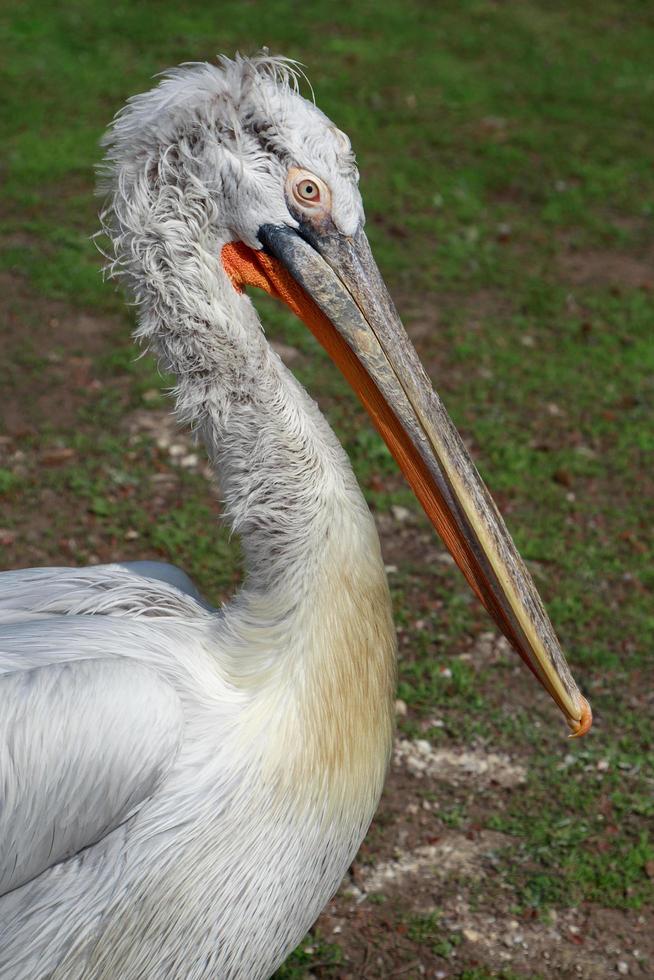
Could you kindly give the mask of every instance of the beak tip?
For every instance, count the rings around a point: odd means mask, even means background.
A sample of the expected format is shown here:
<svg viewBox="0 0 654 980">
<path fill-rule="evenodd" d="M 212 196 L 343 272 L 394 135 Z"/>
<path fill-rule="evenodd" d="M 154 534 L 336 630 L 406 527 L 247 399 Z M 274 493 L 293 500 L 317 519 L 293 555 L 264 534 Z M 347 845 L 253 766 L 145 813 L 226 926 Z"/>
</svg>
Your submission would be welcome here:
<svg viewBox="0 0 654 980">
<path fill-rule="evenodd" d="M 576 738 L 584 736 L 590 729 L 592 725 L 592 711 L 589 703 L 584 697 L 580 695 L 580 701 L 581 715 L 579 719 L 569 719 L 569 723 L 572 730 L 568 738 Z"/>
</svg>

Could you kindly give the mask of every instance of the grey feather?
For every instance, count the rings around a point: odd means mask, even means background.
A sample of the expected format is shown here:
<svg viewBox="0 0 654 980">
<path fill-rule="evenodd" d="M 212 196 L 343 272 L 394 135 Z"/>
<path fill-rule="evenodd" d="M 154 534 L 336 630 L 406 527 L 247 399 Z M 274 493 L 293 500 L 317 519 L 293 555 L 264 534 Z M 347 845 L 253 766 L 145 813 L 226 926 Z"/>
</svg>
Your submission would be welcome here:
<svg viewBox="0 0 654 980">
<path fill-rule="evenodd" d="M 208 609 L 212 608 L 201 595 L 197 587 L 190 577 L 181 569 L 169 563 L 150 561 L 133 561 L 121 563 L 121 567 L 125 568 L 147 579 L 153 579 L 167 584 L 187 595 Z"/>
<path fill-rule="evenodd" d="M 48 868 L 89 846 L 134 814 L 145 799 L 153 794 L 172 768 L 180 747 L 183 728 L 181 705 L 174 689 L 150 670 L 132 661 L 82 660 L 9 673 L 0 677 L 0 895 L 26 882 Z"/>
</svg>

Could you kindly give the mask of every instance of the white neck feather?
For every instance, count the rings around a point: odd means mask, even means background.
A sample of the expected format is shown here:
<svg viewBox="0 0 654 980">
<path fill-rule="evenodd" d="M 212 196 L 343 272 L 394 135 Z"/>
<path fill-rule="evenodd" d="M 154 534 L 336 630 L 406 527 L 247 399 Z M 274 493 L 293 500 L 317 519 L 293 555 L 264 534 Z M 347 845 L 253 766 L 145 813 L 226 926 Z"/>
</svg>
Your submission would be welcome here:
<svg viewBox="0 0 654 980">
<path fill-rule="evenodd" d="M 184 258 L 175 255 L 174 243 L 167 243 L 166 257 L 179 271 L 167 317 L 158 303 L 142 311 L 140 332 L 158 352 L 166 368 L 177 376 L 176 411 L 179 418 L 199 430 L 217 477 L 228 521 L 243 543 L 248 591 L 267 592 L 283 584 L 285 593 L 298 595 L 311 581 L 311 559 L 323 557 L 332 516 L 337 512 L 340 524 L 344 509 L 352 511 L 353 520 L 369 522 L 370 518 L 347 457 L 319 410 L 268 344 L 251 301 L 234 289 L 219 264 L 219 258 L 197 245 L 196 262 L 191 265 L 186 241 Z"/>
</svg>

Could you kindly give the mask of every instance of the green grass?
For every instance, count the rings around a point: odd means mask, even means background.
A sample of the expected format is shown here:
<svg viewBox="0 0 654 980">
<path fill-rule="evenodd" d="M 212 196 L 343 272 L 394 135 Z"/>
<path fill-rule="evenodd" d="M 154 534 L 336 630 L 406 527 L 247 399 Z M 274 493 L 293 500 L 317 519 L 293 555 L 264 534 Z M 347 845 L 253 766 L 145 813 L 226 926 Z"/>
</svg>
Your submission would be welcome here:
<svg viewBox="0 0 654 980">
<path fill-rule="evenodd" d="M 532 763 L 528 786 L 524 793 L 514 795 L 504 812 L 491 817 L 489 826 L 516 836 L 521 842 L 522 858 L 516 861 L 515 848 L 506 856 L 506 873 L 525 907 L 539 908 L 590 901 L 617 908 L 640 908 L 652 900 L 652 885 L 645 871 L 654 859 L 654 843 L 649 832 L 654 811 L 650 785 L 654 756 L 650 745 L 643 740 L 640 744 L 632 741 L 623 750 L 620 745 L 584 747 L 561 765 L 551 758 Z"/>
<path fill-rule="evenodd" d="M 275 980 L 305 980 L 307 974 L 319 969 L 321 977 L 338 976 L 338 968 L 342 961 L 342 951 L 337 944 L 324 942 L 318 935 L 313 935 L 297 948 L 275 975 Z"/>
<path fill-rule="evenodd" d="M 437 911 L 428 915 L 412 916 L 407 921 L 407 932 L 408 938 L 422 946 L 428 946 L 435 955 L 448 960 L 453 951 L 462 941 L 460 934 L 447 932 L 440 924 L 440 916 Z"/>
<path fill-rule="evenodd" d="M 294 3 L 288 0 L 171 3 L 23 0 L 0 11 L 3 158 L 0 185 L 0 268 L 25 281 L 38 301 L 124 320 L 114 348 L 92 353 L 93 373 L 105 386 L 83 396 L 75 423 L 62 425 L 54 412 L 22 444 L 27 453 L 62 442 L 76 451 L 69 465 L 48 469 L 26 464 L 21 473 L 0 469 L 3 528 L 25 527 L 46 489 L 74 503 L 86 523 L 70 560 L 87 560 L 96 540 L 108 547 L 132 527 L 140 528 L 139 549 L 182 563 L 211 597 L 227 595 L 238 579 L 239 549 L 223 532 L 206 532 L 218 514 L 200 477 L 181 472 L 173 507 L 153 515 L 148 478 L 162 462 L 147 437 L 127 451 L 120 419 L 168 384 L 146 360 L 134 360 L 121 296 L 99 276 L 99 257 L 89 237 L 97 227 L 93 172 L 104 127 L 128 96 L 152 85 L 152 75 L 173 64 L 265 45 L 305 62 L 320 106 L 351 136 L 358 153 L 371 244 L 436 384 L 468 441 L 546 600 L 553 621 L 598 718 L 587 746 L 562 745 L 505 694 L 513 676 L 504 667 L 477 670 L 456 657 L 488 623 L 451 567 L 407 558 L 391 579 L 397 621 L 409 637 L 400 662 L 400 696 L 409 704 L 408 733 L 437 708 L 446 725 L 429 733 L 432 740 L 481 740 L 534 755 L 528 783 L 488 825 L 520 838 L 520 861 L 507 857 L 501 871 L 517 906 L 541 908 L 585 901 L 616 908 L 639 907 L 653 898 L 645 864 L 651 860 L 651 704 L 644 699 L 654 643 L 652 525 L 653 290 L 651 237 L 654 202 L 651 134 L 654 130 L 654 12 L 639 0 L 501 3 L 477 0 Z M 257 299 L 268 333 L 299 350 L 296 374 L 323 406 L 350 456 L 371 506 L 384 511 L 394 502 L 417 509 L 385 448 L 364 422 L 344 382 L 303 327 L 266 297 Z M 54 353 L 32 343 L 29 313 L 16 306 L 22 334 L 3 372 L 3 390 L 14 396 L 40 385 Z M 319 959 L 326 977 L 338 954 L 297 952 L 279 977 L 300 977 Z M 67 520 L 52 507 L 44 537 L 55 561 Z M 443 816 L 465 827 L 466 807 L 456 801 Z M 459 974 L 468 980 L 511 975 L 475 969 Z M 557 767 L 568 750 L 577 762 L 563 772 Z M 612 767 L 598 779 L 596 764 L 606 757 Z"/>
</svg>

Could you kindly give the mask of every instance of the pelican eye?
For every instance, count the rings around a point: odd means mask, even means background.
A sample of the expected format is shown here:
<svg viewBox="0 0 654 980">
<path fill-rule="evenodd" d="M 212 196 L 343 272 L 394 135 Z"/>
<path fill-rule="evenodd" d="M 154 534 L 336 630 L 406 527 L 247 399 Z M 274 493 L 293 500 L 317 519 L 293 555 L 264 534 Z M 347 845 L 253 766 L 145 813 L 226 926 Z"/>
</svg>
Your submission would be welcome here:
<svg viewBox="0 0 654 980">
<path fill-rule="evenodd" d="M 294 187 L 295 196 L 299 203 L 305 203 L 316 204 L 320 202 L 321 196 L 320 187 L 317 180 L 309 178 L 303 178 L 296 183 Z"/>
</svg>

